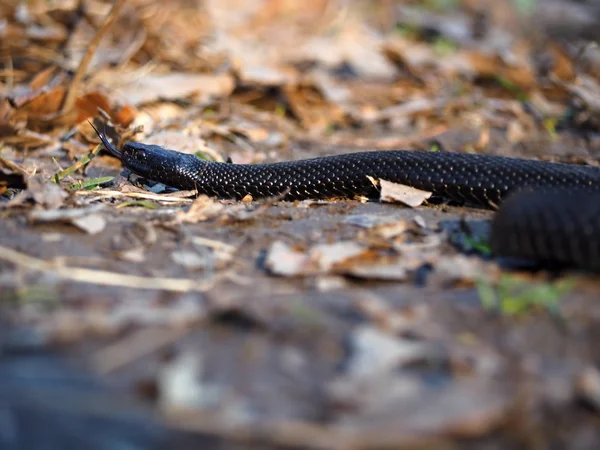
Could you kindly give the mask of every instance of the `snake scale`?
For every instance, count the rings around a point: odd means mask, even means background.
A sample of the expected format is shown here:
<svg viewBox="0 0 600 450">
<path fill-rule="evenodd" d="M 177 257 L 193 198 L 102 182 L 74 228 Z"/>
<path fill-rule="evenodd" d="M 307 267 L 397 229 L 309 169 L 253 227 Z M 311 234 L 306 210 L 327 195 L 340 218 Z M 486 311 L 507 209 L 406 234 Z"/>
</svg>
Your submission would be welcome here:
<svg viewBox="0 0 600 450">
<path fill-rule="evenodd" d="M 487 155 L 409 150 L 370 151 L 275 163 L 253 164 L 235 164 L 204 161 L 192 155 L 136 142 L 125 143 L 120 151 L 110 144 L 104 134 L 96 130 L 105 148 L 122 161 L 123 166 L 138 175 L 178 189 L 195 189 L 201 194 L 226 199 L 241 199 L 249 195 L 255 200 L 263 197 L 282 196 L 284 200 L 367 197 L 379 198 L 379 188 L 372 180 L 385 180 L 432 192 L 436 196 L 459 202 L 487 207 L 501 206 L 492 223 L 490 241 L 494 255 L 563 264 L 596 271 L 600 270 L 600 168 L 589 166 L 538 161 Z"/>
</svg>

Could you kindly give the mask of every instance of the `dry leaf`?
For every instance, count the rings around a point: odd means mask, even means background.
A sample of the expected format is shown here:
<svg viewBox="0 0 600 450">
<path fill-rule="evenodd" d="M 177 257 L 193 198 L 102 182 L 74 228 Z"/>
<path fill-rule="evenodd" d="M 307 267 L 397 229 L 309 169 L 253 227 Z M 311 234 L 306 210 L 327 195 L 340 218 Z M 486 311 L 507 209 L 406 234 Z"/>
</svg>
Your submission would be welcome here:
<svg viewBox="0 0 600 450">
<path fill-rule="evenodd" d="M 84 231 L 89 234 L 95 234 L 99 233 L 105 229 L 106 225 L 106 220 L 102 215 L 98 214 L 91 214 L 71 219 L 71 223 L 80 229 Z"/>
<path fill-rule="evenodd" d="M 362 245 L 352 241 L 341 241 L 336 243 L 318 245 L 310 249 L 309 256 L 310 260 L 314 262 L 319 271 L 326 272 L 330 271 L 338 265 L 345 263 L 364 254 L 367 249 Z"/>
<path fill-rule="evenodd" d="M 106 219 L 98 212 L 105 207 L 102 205 L 79 209 L 71 208 L 73 209 L 34 210 L 29 215 L 29 220 L 34 223 L 47 223 L 56 222 L 70 224 L 75 226 L 89 234 L 96 234 L 104 230 L 106 226 Z"/>
<path fill-rule="evenodd" d="M 137 106 L 147 103 L 151 103 L 160 99 L 173 100 L 183 99 L 194 94 L 201 94 L 205 96 L 224 97 L 230 95 L 235 86 L 235 81 L 231 75 L 225 74 L 193 74 L 172 72 L 167 74 L 155 74 L 149 75 L 139 78 L 127 85 L 120 88 L 120 93 L 131 104 Z"/>
<path fill-rule="evenodd" d="M 276 241 L 271 246 L 267 254 L 265 265 L 273 274 L 287 276 L 292 276 L 303 275 L 314 271 L 310 260 L 304 252 L 298 251 L 292 248 L 286 244 L 280 241 Z"/>
<path fill-rule="evenodd" d="M 28 188 L 26 192 L 36 203 L 50 210 L 59 208 L 70 195 L 60 186 L 47 180 L 43 180 L 39 177 L 33 177 L 28 180 Z"/>
<path fill-rule="evenodd" d="M 395 183 L 384 180 L 380 180 L 381 189 L 380 198 L 381 202 L 388 202 L 392 203 L 399 202 L 410 207 L 415 207 L 420 206 L 423 202 L 431 197 L 432 193 L 408 186 Z"/>
<path fill-rule="evenodd" d="M 273 274 L 285 276 L 303 276 L 321 274 L 333 274 L 348 275 L 361 278 L 385 280 L 404 280 L 407 276 L 407 270 L 404 262 L 396 257 L 392 257 L 381 255 L 365 246 L 353 241 L 342 241 L 331 244 L 322 244 L 314 246 L 305 251 L 294 249 L 282 242 L 276 241 L 271 245 L 266 257 L 265 266 Z"/>
<path fill-rule="evenodd" d="M 64 87 L 59 86 L 49 91 L 41 93 L 30 101 L 23 105 L 18 111 L 19 115 L 26 116 L 47 116 L 55 113 L 60 109 L 66 91 Z"/>
<path fill-rule="evenodd" d="M 196 223 L 207 220 L 216 216 L 224 209 L 224 206 L 206 195 L 200 195 L 192 203 L 186 211 L 179 211 L 176 213 L 175 220 L 178 223 Z"/>
</svg>

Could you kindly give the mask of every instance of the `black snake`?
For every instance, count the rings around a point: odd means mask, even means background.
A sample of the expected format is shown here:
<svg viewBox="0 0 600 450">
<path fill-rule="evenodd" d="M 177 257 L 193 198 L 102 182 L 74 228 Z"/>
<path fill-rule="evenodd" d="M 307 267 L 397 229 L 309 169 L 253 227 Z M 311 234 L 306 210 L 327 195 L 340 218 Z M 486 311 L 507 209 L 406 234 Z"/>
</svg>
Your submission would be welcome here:
<svg viewBox="0 0 600 450">
<path fill-rule="evenodd" d="M 128 142 L 119 151 L 109 143 L 104 133 L 96 131 L 105 148 L 123 161 L 122 165 L 136 174 L 178 189 L 193 189 L 210 196 L 239 200 L 251 195 L 253 200 L 280 195 L 286 200 L 364 196 L 377 199 L 381 190 L 374 180 L 385 180 L 432 192 L 436 196 L 464 203 L 474 203 L 484 207 L 501 206 L 493 221 L 490 242 L 495 255 L 562 263 L 591 270 L 600 270 L 600 168 L 476 154 L 399 150 L 363 152 L 284 162 L 247 165 L 204 161 L 192 155 L 165 149 L 159 146 Z"/>
</svg>

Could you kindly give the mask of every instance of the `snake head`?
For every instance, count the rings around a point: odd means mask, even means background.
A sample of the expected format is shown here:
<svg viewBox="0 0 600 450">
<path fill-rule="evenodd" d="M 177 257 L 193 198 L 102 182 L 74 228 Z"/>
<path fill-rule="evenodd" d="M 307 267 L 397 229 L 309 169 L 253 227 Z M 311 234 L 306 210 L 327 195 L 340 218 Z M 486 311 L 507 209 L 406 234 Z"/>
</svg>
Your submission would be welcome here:
<svg viewBox="0 0 600 450">
<path fill-rule="evenodd" d="M 196 184 L 190 176 L 190 170 L 195 168 L 195 171 L 199 171 L 203 162 L 193 155 L 183 153 L 171 150 L 155 145 L 151 145 L 134 142 L 128 142 L 121 148 L 121 159 L 124 167 L 130 170 L 134 173 L 145 178 L 162 183 L 166 185 L 180 189 L 196 189 Z"/>
</svg>

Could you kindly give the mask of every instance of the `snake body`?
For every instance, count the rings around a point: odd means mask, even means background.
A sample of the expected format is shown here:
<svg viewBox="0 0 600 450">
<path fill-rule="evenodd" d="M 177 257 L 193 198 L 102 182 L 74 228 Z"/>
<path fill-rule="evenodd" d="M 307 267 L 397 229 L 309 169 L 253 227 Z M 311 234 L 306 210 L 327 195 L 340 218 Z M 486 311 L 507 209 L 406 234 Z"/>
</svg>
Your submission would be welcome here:
<svg viewBox="0 0 600 450">
<path fill-rule="evenodd" d="M 253 200 L 280 195 L 285 200 L 367 197 L 378 198 L 380 191 L 378 180 L 385 180 L 432 192 L 437 196 L 463 203 L 472 203 L 487 207 L 502 205 L 492 224 L 491 245 L 495 255 L 557 262 L 600 271 L 600 168 L 477 154 L 398 150 L 362 152 L 285 162 L 257 164 L 234 164 L 204 161 L 194 156 L 151 145 L 133 142 L 126 143 L 119 152 L 108 142 L 104 134 L 98 133 L 105 147 L 121 159 L 124 166 L 139 175 L 178 189 L 196 189 L 198 193 L 220 198 L 240 200 L 250 195 Z"/>
</svg>

